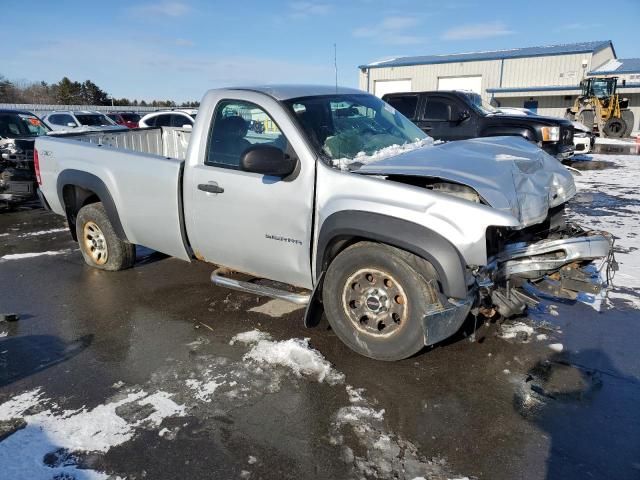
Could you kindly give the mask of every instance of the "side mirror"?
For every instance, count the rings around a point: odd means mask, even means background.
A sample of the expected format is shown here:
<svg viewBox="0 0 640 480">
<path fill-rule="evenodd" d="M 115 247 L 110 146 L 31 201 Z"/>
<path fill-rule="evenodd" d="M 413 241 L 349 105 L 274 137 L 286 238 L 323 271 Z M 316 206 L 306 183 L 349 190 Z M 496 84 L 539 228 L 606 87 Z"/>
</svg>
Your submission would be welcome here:
<svg viewBox="0 0 640 480">
<path fill-rule="evenodd" d="M 71 127 L 75 128 L 76 126 L 76 124 L 72 122 L 68 122 L 66 125 L 67 127 Z"/>
<path fill-rule="evenodd" d="M 257 173 L 269 176 L 285 177 L 291 174 L 295 169 L 297 164 L 297 160 L 288 156 L 279 148 L 269 145 L 262 145 L 258 144 L 248 148 L 242 155 L 240 162 L 240 170 L 248 172 Z"/>
<path fill-rule="evenodd" d="M 465 110 L 459 113 L 457 121 L 461 123 L 462 122 L 463 122 L 471 117 L 471 113 L 467 110 Z"/>
</svg>

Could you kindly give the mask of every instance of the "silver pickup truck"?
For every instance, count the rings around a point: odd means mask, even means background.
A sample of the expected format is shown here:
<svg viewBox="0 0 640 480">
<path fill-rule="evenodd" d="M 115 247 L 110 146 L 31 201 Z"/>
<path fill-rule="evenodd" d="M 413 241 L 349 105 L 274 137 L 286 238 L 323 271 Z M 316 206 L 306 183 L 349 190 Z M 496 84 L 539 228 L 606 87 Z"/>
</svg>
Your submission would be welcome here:
<svg viewBox="0 0 640 480">
<path fill-rule="evenodd" d="M 599 287 L 582 267 L 610 255 L 611 243 L 608 234 L 585 230 L 565 222 L 564 205 L 576 192 L 571 172 L 534 145 L 513 137 L 486 138 L 435 145 L 423 132 L 385 102 L 361 91 L 336 87 L 276 86 L 211 90 L 204 96 L 193 131 L 167 127 L 37 138 L 35 158 L 42 202 L 55 213 L 65 216 L 87 264 L 107 271 L 133 267 L 137 244 L 189 261 L 199 260 L 219 266 L 210 276 L 214 284 L 307 305 L 304 324 L 314 326 L 323 311 L 338 337 L 356 352 L 382 361 L 403 359 L 456 333 L 470 313 L 509 317 L 537 302 L 536 294 L 575 299 L 579 291 L 591 292 Z"/>
</svg>

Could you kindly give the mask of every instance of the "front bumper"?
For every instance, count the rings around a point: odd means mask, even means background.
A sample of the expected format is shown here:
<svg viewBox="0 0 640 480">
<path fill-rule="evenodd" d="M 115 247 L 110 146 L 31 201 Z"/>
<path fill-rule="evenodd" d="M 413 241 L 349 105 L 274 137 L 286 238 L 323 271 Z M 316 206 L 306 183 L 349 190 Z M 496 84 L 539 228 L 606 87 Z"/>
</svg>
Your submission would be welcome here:
<svg viewBox="0 0 640 480">
<path fill-rule="evenodd" d="M 522 242 L 507 244 L 496 260 L 498 265 L 497 274 L 497 279 L 508 279 L 515 275 L 528 279 L 536 279 L 553 272 L 568 264 L 576 262 L 585 262 L 607 257 L 612 248 L 611 236 L 605 232 L 598 232 L 590 231 L 566 238 L 544 240 L 533 243 Z"/>
<path fill-rule="evenodd" d="M 574 136 L 574 140 L 575 152 L 583 154 L 589 153 L 592 147 L 592 142 L 590 137 L 586 136 Z"/>
<path fill-rule="evenodd" d="M 575 154 L 575 147 L 572 142 L 572 144 L 562 144 L 558 142 L 551 143 L 543 143 L 541 147 L 544 151 L 553 156 L 559 160 L 563 160 L 567 159 L 571 157 Z"/>
</svg>

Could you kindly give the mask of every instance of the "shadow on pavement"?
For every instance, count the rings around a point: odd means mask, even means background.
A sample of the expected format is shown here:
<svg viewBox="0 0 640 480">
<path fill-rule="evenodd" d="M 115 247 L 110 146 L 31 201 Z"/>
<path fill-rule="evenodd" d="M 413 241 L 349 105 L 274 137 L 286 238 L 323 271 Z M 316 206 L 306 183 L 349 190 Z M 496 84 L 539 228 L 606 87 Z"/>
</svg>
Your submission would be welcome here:
<svg viewBox="0 0 640 480">
<path fill-rule="evenodd" d="M 31 335 L 27 336 L 9 337 L 0 339 L 0 387 L 3 387 L 68 360 L 86 349 L 93 341 L 93 335 L 85 335 L 73 341 L 66 342 L 58 337 L 50 335 Z"/>
<path fill-rule="evenodd" d="M 636 407 L 640 394 L 640 381 L 618 371 L 611 361 L 609 356 L 600 350 L 591 349 L 569 354 L 556 354 L 539 362 L 529 371 L 525 380 L 514 396 L 514 408 L 524 417 L 535 424 L 549 439 L 546 476 L 547 480 L 597 478 L 640 478 L 640 437 L 637 432 L 640 425 L 640 410 Z"/>
</svg>

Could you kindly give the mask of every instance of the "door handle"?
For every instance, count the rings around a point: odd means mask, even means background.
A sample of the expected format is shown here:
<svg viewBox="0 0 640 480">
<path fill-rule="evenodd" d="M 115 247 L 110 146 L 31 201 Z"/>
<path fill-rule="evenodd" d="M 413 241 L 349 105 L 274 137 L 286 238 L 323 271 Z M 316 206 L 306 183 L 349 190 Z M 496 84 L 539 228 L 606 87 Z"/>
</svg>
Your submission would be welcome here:
<svg viewBox="0 0 640 480">
<path fill-rule="evenodd" d="M 197 188 L 202 191 L 209 193 L 224 193 L 224 188 L 221 187 L 214 183 L 208 183 L 206 184 L 199 184 Z"/>
</svg>

